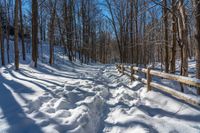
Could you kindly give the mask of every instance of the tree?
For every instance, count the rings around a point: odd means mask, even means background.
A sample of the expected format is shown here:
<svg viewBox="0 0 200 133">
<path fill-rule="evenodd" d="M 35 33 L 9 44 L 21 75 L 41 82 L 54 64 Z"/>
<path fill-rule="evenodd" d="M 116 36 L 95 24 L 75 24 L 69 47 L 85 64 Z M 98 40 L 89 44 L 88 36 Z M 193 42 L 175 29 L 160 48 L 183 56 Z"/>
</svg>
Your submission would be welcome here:
<svg viewBox="0 0 200 133">
<path fill-rule="evenodd" d="M 186 76 L 188 76 L 188 31 L 187 20 L 187 16 L 184 3 L 184 0 L 179 0 L 178 9 L 179 7 L 179 13 L 180 13 L 178 21 L 179 25 L 179 35 L 180 39 L 179 41 L 179 45 L 181 49 L 181 75 Z"/>
<path fill-rule="evenodd" d="M 196 78 L 199 79 L 200 79 L 200 2 L 199 0 L 195 0 L 193 3 L 193 5 L 195 13 L 196 29 L 196 33 L 195 37 L 196 41 L 196 49 L 195 47 L 196 55 Z M 200 90 L 198 87 L 198 93 L 200 96 Z"/>
<path fill-rule="evenodd" d="M 133 33 L 133 18 L 134 20 L 133 16 L 134 16 L 133 14 L 134 10 L 133 12 L 133 7 L 134 3 L 133 0 L 130 0 L 130 43 L 132 47 L 131 48 L 131 59 L 132 57 L 131 62 L 133 65 L 134 59 L 133 61 L 134 57 L 134 49 L 133 44 L 134 46 L 133 42 L 134 44 L 134 40 L 133 36 L 134 38 Z"/>
<path fill-rule="evenodd" d="M 15 0 L 15 6 L 14 13 L 15 11 L 14 24 L 14 42 L 15 56 L 15 69 L 18 70 L 19 68 L 19 56 L 18 41 L 18 3 L 19 5 L 18 0 Z"/>
<path fill-rule="evenodd" d="M 54 48 L 55 38 L 54 34 L 55 30 L 55 24 L 56 20 L 55 22 L 56 12 L 56 0 L 53 4 L 53 1 L 50 0 L 49 2 L 51 6 L 51 12 L 50 10 L 51 14 L 50 18 L 49 31 L 49 36 L 50 50 L 50 55 L 49 64 L 51 65 L 53 64 L 54 56 L 53 57 L 54 53 Z"/>
<path fill-rule="evenodd" d="M 3 22 L 3 18 L 4 14 L 3 16 L 3 11 L 1 3 L 0 4 L 0 40 L 1 54 L 1 62 L 3 66 L 5 65 L 5 61 L 4 52 L 4 40 L 3 35 L 4 37 L 3 32 L 3 28 L 2 30 L 3 25 L 2 20 Z"/>
<path fill-rule="evenodd" d="M 122 47 L 120 42 L 121 42 L 119 34 L 117 31 L 118 31 L 117 27 L 116 20 L 114 13 L 114 11 L 112 9 L 111 1 L 110 0 L 106 0 L 106 3 L 110 13 L 111 17 L 112 18 L 108 20 L 110 20 L 114 30 L 114 32 L 116 39 L 117 44 L 119 52 L 120 60 L 121 63 L 123 63 L 123 54 Z"/>
<path fill-rule="evenodd" d="M 34 67 L 37 67 L 38 49 L 38 1 L 36 0 L 32 0 L 32 60 L 34 63 Z"/>
<path fill-rule="evenodd" d="M 19 0 L 19 4 L 20 14 L 20 31 L 21 35 L 22 47 L 22 52 L 23 60 L 26 60 L 25 45 L 24 42 L 24 28 L 23 23 L 22 10 L 22 0 Z"/>
<path fill-rule="evenodd" d="M 168 53 L 169 55 L 168 50 L 168 20 L 167 5 L 167 0 L 163 0 L 163 6 L 164 4 L 163 10 L 164 24 L 164 33 L 165 37 L 164 35 L 165 47 L 165 72 L 167 72 L 168 74 L 169 70 L 169 58 Z"/>
<path fill-rule="evenodd" d="M 65 35 L 66 39 L 68 52 L 68 57 L 70 61 L 72 61 L 73 55 L 72 46 L 73 48 L 73 38 L 74 40 L 73 35 L 74 35 L 73 32 L 74 32 L 73 25 L 74 18 L 73 16 L 74 0 L 69 0 L 67 4 L 66 0 L 64 3 L 64 22 L 65 26 L 66 36 Z"/>
<path fill-rule="evenodd" d="M 175 73 L 176 69 L 176 62 L 175 64 L 176 60 L 176 34 L 177 30 L 176 25 L 176 7 L 175 0 L 172 0 L 172 35 L 173 33 L 172 38 L 172 45 L 171 54 L 170 67 L 170 71 L 171 73 Z"/>
<path fill-rule="evenodd" d="M 7 51 L 7 60 L 9 64 L 10 62 L 10 47 L 9 43 L 10 39 L 10 3 L 4 3 L 6 4 L 5 8 L 6 6 L 6 15 L 7 13 L 6 17 L 7 15 L 6 19 L 7 17 L 6 22 L 6 37 Z"/>
<path fill-rule="evenodd" d="M 135 54 L 136 58 L 136 64 L 138 67 L 139 61 L 139 52 L 140 54 L 139 49 L 139 37 L 138 22 L 138 12 L 139 8 L 138 10 L 139 6 L 139 1 L 138 0 L 134 0 L 134 5 L 135 9 L 134 7 L 135 16 L 134 14 L 135 20 L 135 37 L 136 51 L 136 56 Z"/>
</svg>

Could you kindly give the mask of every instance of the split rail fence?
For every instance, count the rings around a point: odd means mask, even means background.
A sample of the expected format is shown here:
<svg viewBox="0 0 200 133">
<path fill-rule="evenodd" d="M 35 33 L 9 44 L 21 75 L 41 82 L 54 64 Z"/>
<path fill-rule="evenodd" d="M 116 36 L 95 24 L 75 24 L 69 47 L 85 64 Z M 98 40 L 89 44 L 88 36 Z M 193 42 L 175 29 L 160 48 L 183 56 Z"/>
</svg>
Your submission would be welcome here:
<svg viewBox="0 0 200 133">
<path fill-rule="evenodd" d="M 151 91 L 153 87 L 154 88 L 155 88 L 170 94 L 171 95 L 175 97 L 183 100 L 186 102 L 191 104 L 200 106 L 200 101 L 197 100 L 193 98 L 189 97 L 183 93 L 175 90 L 174 89 L 164 85 L 158 84 L 160 83 L 153 82 L 152 76 L 155 76 L 170 80 L 180 82 L 178 83 L 196 87 L 196 89 L 200 89 L 200 80 L 195 78 L 191 78 L 178 75 L 172 74 L 167 73 L 154 70 L 153 71 L 150 67 L 146 69 L 132 66 L 130 67 L 125 67 L 125 66 L 121 64 L 117 64 L 116 67 L 118 71 L 124 75 L 128 75 L 126 76 L 130 77 L 131 81 L 137 80 L 147 85 L 147 91 Z M 146 78 L 143 78 L 137 75 L 136 72 L 146 73 Z M 198 90 L 197 91 L 198 93 Z"/>
</svg>

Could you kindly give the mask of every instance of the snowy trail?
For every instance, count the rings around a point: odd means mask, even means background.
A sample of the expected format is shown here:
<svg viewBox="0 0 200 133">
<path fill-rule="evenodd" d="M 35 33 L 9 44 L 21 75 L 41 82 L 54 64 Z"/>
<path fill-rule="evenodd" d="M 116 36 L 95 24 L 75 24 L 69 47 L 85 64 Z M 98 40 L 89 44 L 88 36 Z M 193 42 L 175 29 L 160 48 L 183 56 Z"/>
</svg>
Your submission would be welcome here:
<svg viewBox="0 0 200 133">
<path fill-rule="evenodd" d="M 19 72 L 15 72 L 11 65 L 6 68 L 1 68 L 0 83 L 0 132 L 17 133 L 66 133 L 125 133 L 140 132 L 167 133 L 169 132 L 200 133 L 200 110 L 179 100 L 157 91 L 146 92 L 146 87 L 138 81 L 131 83 L 127 76 L 121 76 L 116 70 L 114 65 L 97 65 L 93 66 L 87 65 L 73 64 L 69 64 L 65 66 L 59 65 L 55 67 L 51 67 L 47 65 L 40 64 L 38 69 L 31 68 L 28 64 L 21 65 Z"/>
</svg>

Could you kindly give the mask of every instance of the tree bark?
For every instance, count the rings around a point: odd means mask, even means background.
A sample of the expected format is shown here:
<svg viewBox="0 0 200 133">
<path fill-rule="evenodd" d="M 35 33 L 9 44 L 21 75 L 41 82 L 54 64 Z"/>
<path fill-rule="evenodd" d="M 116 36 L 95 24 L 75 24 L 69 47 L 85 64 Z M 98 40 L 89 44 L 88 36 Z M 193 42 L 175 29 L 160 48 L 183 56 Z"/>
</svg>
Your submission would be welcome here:
<svg viewBox="0 0 200 133">
<path fill-rule="evenodd" d="M 11 5 L 8 5 L 8 8 L 6 3 L 7 14 L 6 27 L 6 37 L 7 51 L 7 60 L 9 64 L 10 62 L 10 47 L 9 43 L 10 39 L 10 11 L 8 10 L 10 10 L 9 6 Z"/>
<path fill-rule="evenodd" d="M 134 42 L 133 29 L 133 9 L 134 3 L 133 5 L 133 0 L 130 0 L 130 37 L 131 51 L 131 62 L 133 65 L 134 61 L 134 48 L 133 45 L 134 47 Z"/>
<path fill-rule="evenodd" d="M 15 56 L 15 69 L 18 70 L 19 68 L 19 56 L 18 41 L 18 5 L 19 3 L 18 2 L 20 1 L 16 0 L 15 1 L 15 11 L 14 26 L 14 42 Z"/>
<path fill-rule="evenodd" d="M 138 8 L 139 4 L 138 6 L 138 0 L 134 0 L 135 9 L 134 7 L 135 11 L 134 9 L 135 15 L 134 14 L 135 20 L 135 37 L 136 51 L 136 64 L 138 67 L 139 63 L 139 52 L 140 54 L 139 49 L 139 40 L 138 42 L 139 38 L 139 34 L 137 33 L 139 33 L 138 28 Z"/>
<path fill-rule="evenodd" d="M 169 71 L 169 63 L 168 48 L 168 21 L 167 6 L 167 0 L 162 1 L 165 3 L 163 3 L 164 5 L 163 9 L 164 21 L 164 30 L 165 34 L 164 38 L 165 44 L 165 72 L 168 73 Z"/>
<path fill-rule="evenodd" d="M 199 0 L 195 0 L 194 4 L 193 2 L 194 6 L 195 13 L 196 27 L 196 33 L 195 37 L 196 41 L 196 49 L 195 47 L 196 55 L 196 78 L 199 79 L 200 79 L 200 2 Z M 197 92 L 200 96 L 200 88 L 198 88 Z"/>
<path fill-rule="evenodd" d="M 172 31 L 173 31 L 172 35 L 173 33 L 172 38 L 172 47 L 171 56 L 170 67 L 170 71 L 171 73 L 175 73 L 176 69 L 176 29 L 177 31 L 176 26 L 176 17 L 175 19 L 176 16 L 175 15 L 176 11 L 175 0 L 172 0 L 172 13 L 173 11 L 172 16 Z"/>
<path fill-rule="evenodd" d="M 38 49 L 38 1 L 36 0 L 32 0 L 32 60 L 34 64 L 34 67 L 37 67 L 37 63 Z"/>
<path fill-rule="evenodd" d="M 179 0 L 179 9 L 180 13 L 179 20 L 179 24 L 180 28 L 179 29 L 181 41 L 181 52 L 182 52 L 181 56 L 182 60 L 181 58 L 182 62 L 181 71 L 182 72 L 181 75 L 186 76 L 188 76 L 188 49 L 187 51 L 188 47 L 188 34 L 187 21 L 187 17 L 184 5 L 184 1 L 183 0 Z"/>
<path fill-rule="evenodd" d="M 3 38 L 4 40 L 3 35 L 2 24 L 2 20 L 0 15 L 0 41 L 1 55 L 1 62 L 3 67 L 5 65 L 4 54 L 4 44 L 3 41 L 4 43 Z"/>
<path fill-rule="evenodd" d="M 56 9 L 56 1 L 53 5 L 52 1 L 50 1 L 51 3 L 52 8 L 51 11 L 51 15 L 49 29 L 49 37 L 50 41 L 49 39 L 50 47 L 50 53 L 49 64 L 52 65 L 54 61 L 54 41 L 55 37 L 54 33 L 55 27 L 55 23 Z"/>
<path fill-rule="evenodd" d="M 24 38 L 24 28 L 23 23 L 22 10 L 22 0 L 19 0 L 20 16 L 20 30 L 21 34 L 22 48 L 22 55 L 24 62 L 26 59 L 25 47 Z"/>
</svg>

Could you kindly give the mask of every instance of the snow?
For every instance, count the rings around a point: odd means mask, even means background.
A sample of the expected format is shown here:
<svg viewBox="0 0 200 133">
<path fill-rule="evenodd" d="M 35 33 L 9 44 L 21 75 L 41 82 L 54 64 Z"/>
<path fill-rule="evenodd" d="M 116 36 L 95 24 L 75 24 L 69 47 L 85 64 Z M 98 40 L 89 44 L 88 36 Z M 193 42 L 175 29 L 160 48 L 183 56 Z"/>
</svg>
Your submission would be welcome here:
<svg viewBox="0 0 200 133">
<path fill-rule="evenodd" d="M 15 72 L 13 64 L 0 68 L 0 133 L 134 133 L 132 132 L 146 133 L 150 132 L 155 133 L 181 132 L 188 133 L 200 133 L 200 108 L 193 106 L 158 90 L 147 92 L 145 85 L 137 81 L 131 83 L 128 77 L 117 72 L 114 64 L 102 65 L 98 64 L 86 65 L 76 62 L 72 63 L 68 61 L 63 62 L 59 60 L 52 66 L 46 65 L 39 61 L 37 69 L 32 66 L 29 57 L 28 61 L 20 64 L 20 70 Z M 167 80 L 156 80 L 159 82 L 167 84 L 171 84 L 174 88 L 178 90 L 178 85 Z M 192 95 L 198 98 L 200 97 L 189 92 L 188 96 Z"/>
</svg>

